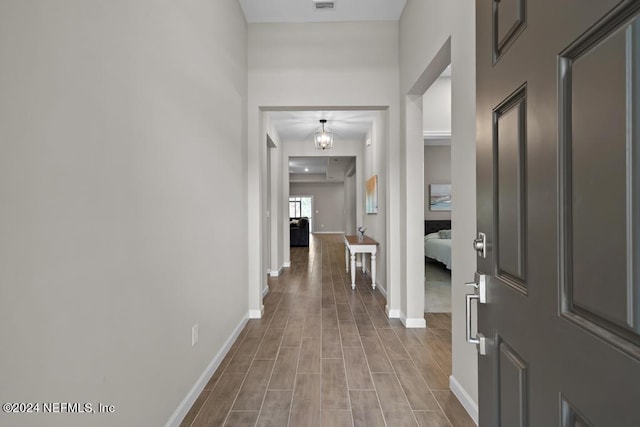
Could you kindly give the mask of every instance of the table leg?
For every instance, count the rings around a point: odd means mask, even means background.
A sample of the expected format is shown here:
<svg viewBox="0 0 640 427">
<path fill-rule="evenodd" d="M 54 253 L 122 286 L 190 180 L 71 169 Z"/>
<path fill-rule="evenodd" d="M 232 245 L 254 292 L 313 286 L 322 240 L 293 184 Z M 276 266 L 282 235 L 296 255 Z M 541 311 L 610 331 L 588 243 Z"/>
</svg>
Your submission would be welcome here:
<svg viewBox="0 0 640 427">
<path fill-rule="evenodd" d="M 355 289 L 355 274 L 356 270 L 355 266 L 356 260 L 356 255 L 357 254 L 353 253 L 351 255 L 351 285 L 352 289 Z"/>
<path fill-rule="evenodd" d="M 345 258 L 346 272 L 349 273 L 349 250 L 347 246 L 345 244 Z"/>
<path fill-rule="evenodd" d="M 371 257 L 371 273 L 372 283 L 372 287 L 375 291 L 376 285 L 376 254 L 372 252 Z"/>
</svg>

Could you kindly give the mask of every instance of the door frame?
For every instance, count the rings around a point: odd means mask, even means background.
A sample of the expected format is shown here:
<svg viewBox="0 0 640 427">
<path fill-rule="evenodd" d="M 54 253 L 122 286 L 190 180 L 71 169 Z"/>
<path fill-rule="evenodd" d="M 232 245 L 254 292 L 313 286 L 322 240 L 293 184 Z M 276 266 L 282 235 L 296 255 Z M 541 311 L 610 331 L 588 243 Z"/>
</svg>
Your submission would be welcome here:
<svg viewBox="0 0 640 427">
<path fill-rule="evenodd" d="M 422 110 L 422 97 L 428 88 L 450 63 L 452 67 L 451 85 L 452 97 L 451 178 L 452 190 L 452 202 L 457 205 L 452 211 L 452 364 L 453 372 L 449 380 L 451 390 L 475 422 L 478 423 L 477 382 L 478 377 L 476 348 L 465 341 L 465 295 L 469 292 L 464 283 L 471 281 L 476 270 L 476 254 L 471 245 L 476 233 L 475 142 L 475 80 L 466 79 L 470 64 L 475 64 L 475 54 L 470 57 L 454 50 L 456 46 L 461 50 L 466 47 L 461 43 L 454 47 L 452 40 L 453 35 L 449 35 L 408 90 L 404 99 L 406 182 L 405 250 L 407 255 L 404 265 L 407 291 L 420 307 L 420 311 L 424 312 L 424 271 L 423 238 L 418 229 L 424 230 L 424 194 Z M 410 258 L 407 254 L 418 253 Z M 412 200 L 415 194 L 418 200 Z M 464 98 L 464 103 L 457 101 Z M 413 161 L 417 156 L 420 161 Z M 471 66 L 474 75 L 475 67 Z"/>
</svg>

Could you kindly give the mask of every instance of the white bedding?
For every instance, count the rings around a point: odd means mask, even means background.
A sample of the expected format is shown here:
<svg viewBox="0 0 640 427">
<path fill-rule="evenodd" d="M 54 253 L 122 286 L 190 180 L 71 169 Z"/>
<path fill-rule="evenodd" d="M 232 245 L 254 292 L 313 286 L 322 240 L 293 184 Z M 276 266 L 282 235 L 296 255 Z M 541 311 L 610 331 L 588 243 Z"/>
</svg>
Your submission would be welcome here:
<svg viewBox="0 0 640 427">
<path fill-rule="evenodd" d="M 425 256 L 436 260 L 444 264 L 449 269 L 451 269 L 451 239 L 446 239 L 440 238 L 440 234 L 438 232 L 432 233 L 424 237 Z"/>
</svg>

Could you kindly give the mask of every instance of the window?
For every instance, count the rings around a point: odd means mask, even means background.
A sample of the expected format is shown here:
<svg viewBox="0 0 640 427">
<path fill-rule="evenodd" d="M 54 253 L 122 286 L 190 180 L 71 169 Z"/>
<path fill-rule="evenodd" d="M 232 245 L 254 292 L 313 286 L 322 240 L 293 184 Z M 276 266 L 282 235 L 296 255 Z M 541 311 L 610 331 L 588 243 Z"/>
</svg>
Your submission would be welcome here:
<svg viewBox="0 0 640 427">
<path fill-rule="evenodd" d="M 301 209 L 302 203 L 300 199 L 301 198 L 290 198 L 289 203 L 289 217 L 301 217 Z"/>
<path fill-rule="evenodd" d="M 313 229 L 312 224 L 312 206 L 313 196 L 293 196 L 289 198 L 289 217 L 307 217 L 309 220 L 309 226 L 310 233 Z"/>
</svg>

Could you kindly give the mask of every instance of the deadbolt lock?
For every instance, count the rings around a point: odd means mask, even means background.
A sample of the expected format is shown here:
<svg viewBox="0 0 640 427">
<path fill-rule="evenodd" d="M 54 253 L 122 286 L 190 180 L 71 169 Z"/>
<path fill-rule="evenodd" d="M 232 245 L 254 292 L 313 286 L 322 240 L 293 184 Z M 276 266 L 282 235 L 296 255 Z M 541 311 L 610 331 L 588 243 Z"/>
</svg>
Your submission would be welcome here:
<svg viewBox="0 0 640 427">
<path fill-rule="evenodd" d="M 473 242 L 473 248 L 479 253 L 477 254 L 483 258 L 486 258 L 486 251 L 487 247 L 486 238 L 486 234 L 481 232 L 479 232 L 477 237 Z"/>
</svg>

